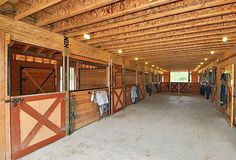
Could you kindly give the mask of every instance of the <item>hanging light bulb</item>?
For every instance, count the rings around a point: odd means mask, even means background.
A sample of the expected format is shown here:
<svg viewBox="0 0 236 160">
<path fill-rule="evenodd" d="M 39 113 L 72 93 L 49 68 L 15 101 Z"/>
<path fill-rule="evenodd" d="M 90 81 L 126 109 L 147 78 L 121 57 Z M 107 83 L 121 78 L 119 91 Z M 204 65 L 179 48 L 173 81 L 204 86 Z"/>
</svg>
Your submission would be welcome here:
<svg viewBox="0 0 236 160">
<path fill-rule="evenodd" d="M 224 42 L 224 43 L 228 41 L 228 37 L 223 37 L 222 41 Z"/>
<path fill-rule="evenodd" d="M 123 53 L 123 52 L 120 48 L 118 51 L 119 54 Z"/>
<path fill-rule="evenodd" d="M 86 33 L 83 35 L 84 39 L 88 40 L 92 38 L 91 37 L 89 34 Z"/>
</svg>

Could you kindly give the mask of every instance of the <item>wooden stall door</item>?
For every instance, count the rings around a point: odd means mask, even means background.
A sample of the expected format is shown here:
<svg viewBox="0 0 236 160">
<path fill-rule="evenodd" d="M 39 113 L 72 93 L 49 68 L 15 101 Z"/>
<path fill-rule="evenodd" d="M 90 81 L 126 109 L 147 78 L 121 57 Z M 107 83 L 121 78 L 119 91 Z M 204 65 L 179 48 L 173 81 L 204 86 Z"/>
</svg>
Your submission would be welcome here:
<svg viewBox="0 0 236 160">
<path fill-rule="evenodd" d="M 189 91 L 189 84 L 187 83 L 179 83 L 180 87 L 180 93 L 188 93 Z"/>
<path fill-rule="evenodd" d="M 112 114 L 116 114 L 114 113 L 121 111 L 123 108 L 124 110 L 125 105 L 124 96 L 124 89 L 121 87 L 117 88 L 113 88 L 112 91 Z"/>
<path fill-rule="evenodd" d="M 55 73 L 54 69 L 35 68 L 22 68 L 21 71 L 21 81 L 20 85 L 21 85 L 20 95 L 26 95 L 33 94 L 44 93 L 55 92 Z"/>
<path fill-rule="evenodd" d="M 178 92 L 179 90 L 178 88 L 179 86 L 178 87 L 179 83 L 172 82 L 174 83 L 170 83 L 171 87 L 171 92 Z"/>
<path fill-rule="evenodd" d="M 27 154 L 51 143 L 65 136 L 65 118 L 66 114 L 65 111 L 66 107 L 65 98 L 65 93 L 54 93 L 45 95 L 45 94 L 29 96 L 25 96 L 11 97 L 11 127 L 12 149 L 12 160 L 17 159 Z"/>
</svg>

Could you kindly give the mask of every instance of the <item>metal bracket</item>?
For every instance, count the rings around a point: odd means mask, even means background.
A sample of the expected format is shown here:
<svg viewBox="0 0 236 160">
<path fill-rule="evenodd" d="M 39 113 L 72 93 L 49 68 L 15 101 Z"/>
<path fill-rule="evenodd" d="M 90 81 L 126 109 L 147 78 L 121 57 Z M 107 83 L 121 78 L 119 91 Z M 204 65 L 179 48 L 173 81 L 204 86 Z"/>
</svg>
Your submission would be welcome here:
<svg viewBox="0 0 236 160">
<path fill-rule="evenodd" d="M 21 98 L 11 98 L 7 100 L 5 100 L 5 103 L 10 103 L 14 105 L 15 108 L 19 102 L 20 103 L 25 99 Z"/>
</svg>

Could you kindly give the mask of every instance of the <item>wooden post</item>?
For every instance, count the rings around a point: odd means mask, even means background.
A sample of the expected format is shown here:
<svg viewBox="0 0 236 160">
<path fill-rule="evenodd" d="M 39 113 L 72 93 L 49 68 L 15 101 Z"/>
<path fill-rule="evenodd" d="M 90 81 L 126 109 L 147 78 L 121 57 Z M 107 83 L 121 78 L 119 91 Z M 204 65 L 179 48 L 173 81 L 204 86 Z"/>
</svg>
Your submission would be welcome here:
<svg viewBox="0 0 236 160">
<path fill-rule="evenodd" d="M 0 159 L 2 160 L 6 160 L 11 159 L 11 152 L 10 133 L 10 104 L 6 103 L 5 102 L 6 99 L 9 99 L 8 90 L 7 92 L 8 86 L 7 80 L 8 66 L 8 44 L 10 44 L 10 35 L 0 32 L 0 89 L 1 87 L 0 94 Z"/>
<path fill-rule="evenodd" d="M 232 76 L 231 84 L 232 88 L 231 95 L 232 93 L 231 98 L 232 103 L 230 107 L 231 107 L 231 113 L 230 118 L 231 116 L 230 123 L 231 121 L 230 126 L 233 127 L 234 125 L 234 117 L 235 119 L 234 114 L 235 100 L 234 96 L 236 95 L 234 95 L 235 91 L 235 83 L 234 85 L 235 79 L 235 74 L 234 76 L 235 70 L 235 66 L 236 65 L 232 64 L 232 70 L 231 75 L 232 73 L 231 77 Z"/>
<path fill-rule="evenodd" d="M 112 98 L 113 100 L 112 95 L 113 97 L 112 93 L 113 83 L 112 85 L 113 81 L 113 78 L 112 80 L 113 76 L 113 62 L 111 58 L 111 54 L 110 53 L 108 62 L 107 75 L 107 83 L 108 81 L 107 85 L 108 89 L 109 103 L 109 109 L 110 107 L 109 112 L 109 114 L 110 116 L 113 112 L 113 107 L 112 104 L 113 106 Z"/>
</svg>

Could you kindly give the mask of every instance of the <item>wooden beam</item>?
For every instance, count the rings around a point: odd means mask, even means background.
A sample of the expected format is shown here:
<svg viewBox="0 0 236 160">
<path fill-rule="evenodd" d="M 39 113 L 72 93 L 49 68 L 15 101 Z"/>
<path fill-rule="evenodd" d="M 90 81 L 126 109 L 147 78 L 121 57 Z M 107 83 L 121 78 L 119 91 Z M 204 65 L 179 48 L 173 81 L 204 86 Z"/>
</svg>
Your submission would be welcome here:
<svg viewBox="0 0 236 160">
<path fill-rule="evenodd" d="M 56 4 L 62 1 L 63 0 L 49 0 L 51 1 L 45 0 L 33 0 L 31 4 L 23 3 L 20 4 L 16 14 L 15 19 L 18 20 L 23 19 L 23 18 L 33 14 L 42 10 L 48 7 Z"/>
<path fill-rule="evenodd" d="M 0 0 L 0 6 L 4 5 L 8 0 Z"/>
<path fill-rule="evenodd" d="M 229 22 L 235 22 L 236 18 L 236 14 L 228 14 L 230 15 L 225 15 L 208 18 L 203 19 L 184 22 L 176 24 L 171 24 L 166 26 L 158 27 L 153 26 L 153 28 L 148 29 L 144 29 L 140 31 L 136 31 L 128 33 L 126 33 L 118 35 L 109 36 L 98 38 L 96 38 L 92 36 L 92 39 L 87 42 L 86 44 L 90 44 L 103 43 L 111 41 L 123 39 L 128 38 L 144 36 L 144 35 L 159 34 L 169 32 L 173 32 L 188 29 L 197 31 L 195 30 L 199 28 L 206 30 L 214 25 L 223 26 L 222 24 Z M 82 40 L 83 38 L 80 37 L 78 40 Z M 210 28 L 213 29 L 215 28 Z"/>
<path fill-rule="evenodd" d="M 151 14 L 147 14 L 143 16 L 139 14 L 140 15 L 136 18 L 131 18 L 127 20 L 127 18 L 123 18 L 124 20 L 115 21 L 115 23 L 108 23 L 105 25 L 101 25 L 104 24 L 104 23 L 93 25 L 82 27 L 77 30 L 73 31 L 71 31 L 68 35 L 68 36 L 72 36 L 81 35 L 85 33 L 92 33 L 100 31 L 107 30 L 124 26 L 128 26 L 133 24 L 137 25 L 138 23 L 142 23 L 144 20 L 147 21 L 158 19 L 169 16 L 174 15 L 179 17 L 182 16 L 183 14 L 187 14 L 189 15 L 191 14 L 190 10 L 191 11 L 199 10 L 195 12 L 201 12 L 199 9 L 203 10 L 204 8 L 208 8 L 222 5 L 230 3 L 235 2 L 234 0 L 227 1 L 223 0 L 218 0 L 216 1 L 212 1 L 206 2 L 203 6 L 202 2 L 196 3 L 191 1 L 187 1 L 184 3 L 186 3 L 185 7 L 180 7 L 176 9 L 170 10 L 166 9 L 168 11 L 159 13 L 160 12 L 152 12 L 150 11 Z M 180 4 L 183 2 L 176 2 L 176 5 Z M 185 13 L 185 12 L 189 12 L 190 13 Z M 150 10 L 154 10 L 156 9 L 152 9 Z M 205 9 L 208 10 L 210 9 Z M 166 7 L 167 8 L 167 4 Z"/>
<path fill-rule="evenodd" d="M 62 51 L 64 47 L 63 40 L 63 36 L 57 34 L 44 29 L 39 28 L 22 22 L 14 20 L 4 16 L 0 15 L 0 31 L 3 31 L 9 33 L 11 36 L 11 40 L 16 41 L 23 43 L 29 44 L 46 48 L 53 49 L 58 51 Z"/>
<path fill-rule="evenodd" d="M 35 56 L 38 56 L 41 52 L 45 50 L 44 48 L 38 48 L 35 52 Z"/>
<path fill-rule="evenodd" d="M 208 18 L 230 14 L 232 14 L 236 12 L 236 7 L 235 7 L 231 5 L 225 5 L 227 6 L 222 6 L 211 8 L 209 10 L 209 8 L 188 13 L 184 13 L 179 15 L 171 16 L 153 20 L 151 21 L 145 21 L 141 23 L 137 24 L 133 24 L 128 26 L 102 31 L 98 33 L 93 34 L 92 37 L 93 39 L 98 38 L 111 36 L 123 34 L 137 31 L 151 29 L 149 28 L 163 27 L 175 24 L 179 24 L 179 26 L 183 26 L 180 24 L 187 23 L 192 25 L 193 27 L 193 21 L 197 20 L 200 21 L 204 18 L 204 20 Z M 80 36 L 81 40 L 84 40 L 82 36 Z"/>
<path fill-rule="evenodd" d="M 126 39 L 122 41 L 122 40 L 117 41 L 113 42 L 109 42 L 97 45 L 93 45 L 93 46 L 98 47 L 114 49 L 117 48 L 122 49 L 125 47 L 135 45 L 139 43 L 145 42 L 147 43 L 150 41 L 159 40 L 159 42 L 165 41 L 163 39 L 170 41 L 175 40 L 175 41 L 182 40 L 188 38 L 190 39 L 194 37 L 196 38 L 199 37 L 199 38 L 208 36 L 219 35 L 229 35 L 235 32 L 236 31 L 236 22 L 232 23 L 235 24 L 233 27 L 233 25 L 218 27 L 212 29 L 211 26 L 209 29 L 205 29 L 201 30 L 199 27 L 199 30 L 191 30 L 193 29 L 182 30 L 174 32 L 169 32 L 161 34 L 155 34 L 141 37 L 135 38 Z"/>
<path fill-rule="evenodd" d="M 117 2 L 121 0 L 98 0 L 94 2 L 93 0 L 79 1 L 76 0 L 72 1 L 66 1 L 52 7 L 49 10 L 51 14 L 42 15 L 41 18 L 40 16 L 36 25 L 37 26 L 43 26 L 65 19 L 81 14 L 88 12 L 92 10 L 106 6 L 110 4 Z"/>
<path fill-rule="evenodd" d="M 102 47 L 102 48 L 106 50 L 110 50 L 117 51 L 117 50 L 122 48 L 123 51 L 127 49 L 135 48 L 150 47 L 154 46 L 173 45 L 177 45 L 181 44 L 190 45 L 193 43 L 195 44 L 195 42 L 202 42 L 209 43 L 213 41 L 211 40 L 218 41 L 222 41 L 222 37 L 227 35 L 227 37 L 230 37 L 236 34 L 236 30 L 233 32 L 227 32 L 216 34 L 211 35 L 213 34 L 197 35 L 185 36 L 174 38 L 176 37 L 172 37 L 150 40 L 145 42 L 131 43 L 130 43 L 126 45 L 120 46 Z"/>
<path fill-rule="evenodd" d="M 90 12 L 70 18 L 65 21 L 58 22 L 54 24 L 54 32 L 59 32 L 70 29 L 95 23 L 102 21 L 103 21 L 128 14 L 129 14 L 143 10 L 154 7 L 166 4 L 177 1 L 178 0 L 155 0 L 151 1 L 147 0 L 139 1 L 141 0 L 125 0 L 120 2 L 106 6 L 96 10 L 94 10 Z"/>
<path fill-rule="evenodd" d="M 22 52 L 24 55 L 27 51 L 31 46 L 32 45 L 25 45 L 22 51 Z"/>
<path fill-rule="evenodd" d="M 0 80 L 0 127 L 0 159 L 4 160 L 11 159 L 11 153 L 10 126 L 10 105 L 9 103 L 5 103 L 5 100 L 9 99 L 8 90 L 8 74 L 7 76 L 8 70 L 7 66 L 8 56 L 8 44 L 10 44 L 10 37 L 8 34 L 1 32 L 0 33 Z"/>
<path fill-rule="evenodd" d="M 211 51 L 210 49 L 213 48 L 230 47 L 235 44 L 235 40 L 234 42 L 229 43 L 226 45 L 225 45 L 218 43 L 212 43 L 208 45 L 209 44 L 202 45 L 201 43 L 201 45 L 185 46 L 179 46 L 181 47 L 176 46 L 171 48 L 162 47 L 164 48 L 157 47 L 142 49 L 132 50 L 128 51 L 124 54 L 124 52 L 122 55 L 127 55 L 132 54 L 132 53 L 137 55 L 142 53 L 145 52 L 151 52 L 155 51 L 156 53 L 164 51 L 177 51 L 181 49 L 186 49 L 184 50 L 188 51 L 188 49 L 198 50 L 198 49 L 210 47 L 209 48 L 209 51 Z"/>
</svg>

